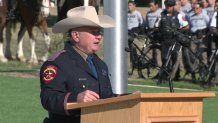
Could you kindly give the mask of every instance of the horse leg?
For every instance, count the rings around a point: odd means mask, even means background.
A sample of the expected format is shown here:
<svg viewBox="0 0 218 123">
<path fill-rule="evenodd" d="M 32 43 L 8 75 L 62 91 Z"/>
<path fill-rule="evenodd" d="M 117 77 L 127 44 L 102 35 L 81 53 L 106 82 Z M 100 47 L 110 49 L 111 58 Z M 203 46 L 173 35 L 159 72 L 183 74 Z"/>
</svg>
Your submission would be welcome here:
<svg viewBox="0 0 218 123">
<path fill-rule="evenodd" d="M 5 56 L 3 50 L 3 33 L 5 22 L 5 20 L 4 22 L 2 18 L 0 25 L 0 61 L 3 62 L 8 62 L 8 60 Z"/>
<path fill-rule="evenodd" d="M 47 23 L 45 19 L 44 20 L 41 24 L 40 22 L 40 26 L 39 26 L 44 36 L 46 47 L 46 52 L 44 56 L 39 60 L 43 61 L 46 61 L 47 60 L 49 56 L 51 51 L 50 46 L 50 37 L 48 33 Z"/>
<path fill-rule="evenodd" d="M 29 61 L 29 63 L 38 64 L 38 60 L 35 52 L 35 45 L 36 41 L 33 34 L 33 25 L 31 26 L 30 24 L 27 28 L 30 40 L 31 48 L 31 57 Z"/>
<path fill-rule="evenodd" d="M 50 35 L 49 37 L 48 33 L 44 33 L 44 37 L 46 46 L 46 51 L 45 55 L 41 58 L 42 61 L 46 61 L 48 58 L 51 52 L 50 43 Z"/>
<path fill-rule="evenodd" d="M 89 4 L 89 0 L 84 0 L 84 6 L 88 6 Z"/>
<path fill-rule="evenodd" d="M 18 40 L 17 51 L 17 55 L 16 56 L 18 60 L 22 62 L 26 62 L 26 58 L 24 57 L 23 48 L 23 38 L 26 31 L 27 30 L 24 24 L 22 22 L 20 28 L 18 35 Z"/>
<path fill-rule="evenodd" d="M 11 59 L 13 59 L 11 53 L 11 48 L 9 47 L 11 47 L 10 43 L 11 45 L 11 38 L 12 32 L 11 34 L 12 23 L 10 22 L 8 22 L 6 26 L 6 45 L 5 54 L 6 58 Z"/>
<path fill-rule="evenodd" d="M 38 60 L 35 52 L 35 44 L 36 42 L 34 38 L 32 37 L 30 38 L 31 48 L 31 57 L 29 61 L 29 63 L 38 64 Z"/>
</svg>

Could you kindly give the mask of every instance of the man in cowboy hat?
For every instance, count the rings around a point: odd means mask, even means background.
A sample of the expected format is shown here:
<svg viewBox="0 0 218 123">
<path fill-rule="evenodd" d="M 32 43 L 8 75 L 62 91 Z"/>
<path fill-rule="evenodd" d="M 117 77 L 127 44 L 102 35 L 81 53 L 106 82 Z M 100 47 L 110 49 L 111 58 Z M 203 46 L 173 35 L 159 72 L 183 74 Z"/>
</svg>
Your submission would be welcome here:
<svg viewBox="0 0 218 123">
<path fill-rule="evenodd" d="M 54 25 L 53 30 L 54 33 L 58 33 L 69 32 L 70 40 L 66 42 L 63 50 L 55 54 L 43 64 L 40 70 L 41 92 L 40 96 L 42 105 L 49 113 L 49 117 L 43 122 L 56 123 L 80 123 L 80 110 L 67 110 L 64 108 L 68 102 L 86 102 L 93 101 L 99 99 L 108 98 L 114 96 L 112 91 L 108 73 L 108 69 L 106 65 L 95 53 L 100 47 L 100 42 L 102 38 L 100 31 L 101 28 L 110 28 L 115 26 L 114 20 L 110 17 L 106 15 L 97 15 L 95 8 L 90 6 L 84 6 L 71 9 L 67 13 L 67 18 L 60 21 Z"/>
</svg>

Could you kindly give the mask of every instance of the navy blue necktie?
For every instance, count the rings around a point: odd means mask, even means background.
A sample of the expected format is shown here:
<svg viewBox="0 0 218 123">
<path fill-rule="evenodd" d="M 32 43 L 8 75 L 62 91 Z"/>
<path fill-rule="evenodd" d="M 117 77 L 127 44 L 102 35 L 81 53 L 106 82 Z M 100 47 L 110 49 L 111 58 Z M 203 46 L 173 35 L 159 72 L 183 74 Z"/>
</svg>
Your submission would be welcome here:
<svg viewBox="0 0 218 123">
<path fill-rule="evenodd" d="M 93 57 L 89 55 L 86 60 L 88 64 L 89 67 L 96 78 L 98 77 L 97 72 L 92 60 L 93 58 Z"/>
</svg>

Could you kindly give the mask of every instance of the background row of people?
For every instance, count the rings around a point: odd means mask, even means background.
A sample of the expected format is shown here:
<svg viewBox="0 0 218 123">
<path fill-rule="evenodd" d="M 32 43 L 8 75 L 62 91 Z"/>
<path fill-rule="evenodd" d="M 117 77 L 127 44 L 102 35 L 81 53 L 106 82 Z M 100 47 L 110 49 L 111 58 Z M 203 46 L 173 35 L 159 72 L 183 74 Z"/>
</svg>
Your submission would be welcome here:
<svg viewBox="0 0 218 123">
<path fill-rule="evenodd" d="M 168 28 L 175 29 L 186 35 L 190 35 L 192 40 L 196 42 L 189 42 L 188 48 L 190 48 L 195 54 L 199 48 L 207 48 L 211 49 L 213 48 L 217 48 L 217 41 L 212 40 L 211 34 L 217 35 L 217 21 L 216 0 L 190 0 L 192 1 L 186 0 L 165 0 L 164 4 L 166 8 L 162 10 L 159 6 L 159 1 L 155 0 L 151 0 L 149 3 L 150 10 L 149 10 L 144 18 L 142 16 L 140 12 L 136 10 L 136 5 L 133 0 L 128 2 L 128 30 L 130 31 L 134 28 L 139 27 L 143 27 L 146 32 L 152 31 L 154 35 L 154 40 L 159 40 L 159 44 L 161 45 L 161 51 L 156 53 L 151 54 L 156 54 L 155 59 L 159 67 L 165 64 L 167 59 L 167 54 L 169 50 L 178 39 L 173 31 Z M 192 72 L 192 64 L 193 60 L 189 60 L 193 57 L 190 53 L 187 48 L 183 48 L 182 52 L 180 52 L 181 46 L 177 44 L 173 53 L 172 54 L 172 66 L 168 69 L 171 73 L 171 77 L 176 79 L 180 78 L 180 72 L 179 74 L 180 69 L 183 70 L 185 65 L 187 71 Z M 208 64 L 208 53 L 204 51 L 201 55 L 202 60 L 204 64 Z M 183 58 L 186 58 L 186 63 L 181 62 L 184 61 Z M 195 74 L 193 72 L 193 78 L 195 78 Z M 158 75 L 155 77 L 159 77 L 159 73 Z M 157 34 L 162 33 L 159 35 Z M 156 57 L 159 56 L 159 58 Z"/>
</svg>

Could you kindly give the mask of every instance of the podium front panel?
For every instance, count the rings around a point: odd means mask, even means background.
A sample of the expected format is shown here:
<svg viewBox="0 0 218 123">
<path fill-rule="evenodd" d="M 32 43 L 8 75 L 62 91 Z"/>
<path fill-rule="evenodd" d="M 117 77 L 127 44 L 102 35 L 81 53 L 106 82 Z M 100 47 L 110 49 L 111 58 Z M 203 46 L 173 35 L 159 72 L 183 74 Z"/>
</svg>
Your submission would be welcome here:
<svg viewBox="0 0 218 123">
<path fill-rule="evenodd" d="M 81 123 L 202 123 L 203 99 L 203 98 L 216 96 L 214 92 L 199 92 L 191 93 L 156 93 L 136 94 L 132 94 L 124 96 L 105 99 L 84 103 L 68 103 L 65 107 L 65 109 L 76 109 L 81 108 Z"/>
<path fill-rule="evenodd" d="M 102 105 L 85 108 L 81 109 L 81 123 L 139 123 L 140 117 L 140 110 L 139 98 L 138 100 L 134 100 L 122 102 L 108 104 L 106 105 Z"/>
<path fill-rule="evenodd" d="M 181 98 L 183 99 L 177 98 L 172 98 L 168 99 L 167 98 L 163 99 L 148 99 L 150 100 L 145 99 L 141 101 L 141 123 L 201 123 L 202 121 L 202 98 Z"/>
</svg>

